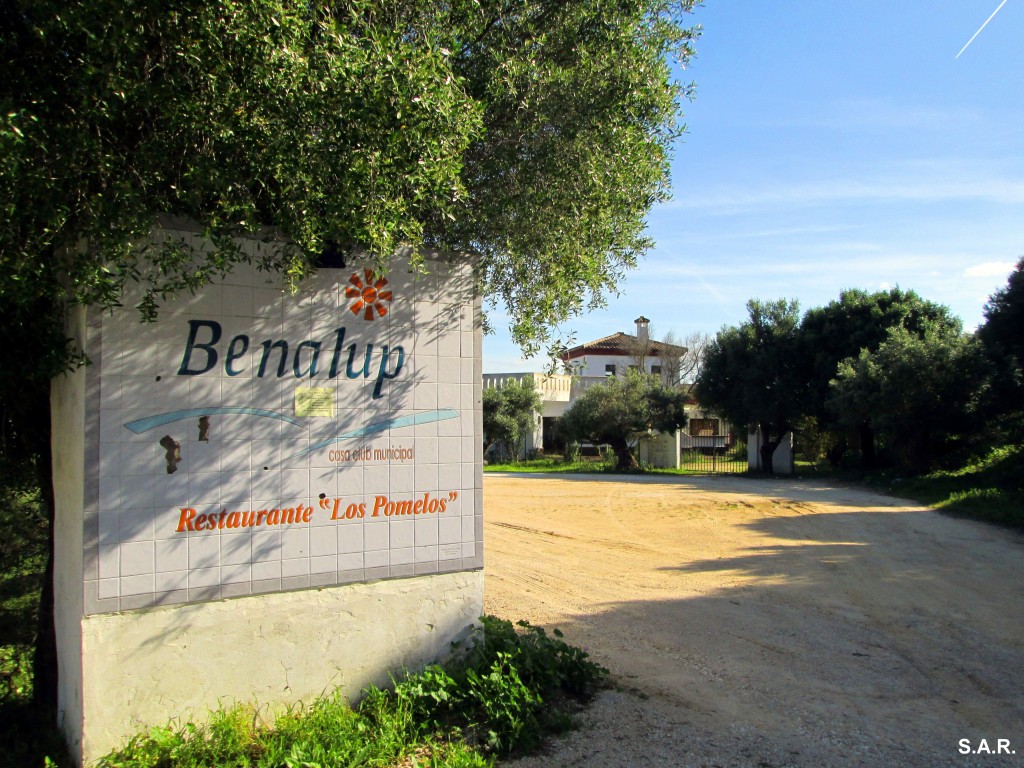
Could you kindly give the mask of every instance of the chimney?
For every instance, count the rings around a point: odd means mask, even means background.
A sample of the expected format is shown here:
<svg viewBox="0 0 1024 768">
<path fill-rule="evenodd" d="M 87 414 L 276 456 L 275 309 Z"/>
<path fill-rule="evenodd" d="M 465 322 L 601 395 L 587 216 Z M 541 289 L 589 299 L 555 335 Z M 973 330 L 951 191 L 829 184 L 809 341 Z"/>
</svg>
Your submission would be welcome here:
<svg viewBox="0 0 1024 768">
<path fill-rule="evenodd" d="M 636 337 L 643 343 L 649 342 L 649 326 L 650 320 L 642 315 L 635 320 L 636 328 Z"/>
</svg>

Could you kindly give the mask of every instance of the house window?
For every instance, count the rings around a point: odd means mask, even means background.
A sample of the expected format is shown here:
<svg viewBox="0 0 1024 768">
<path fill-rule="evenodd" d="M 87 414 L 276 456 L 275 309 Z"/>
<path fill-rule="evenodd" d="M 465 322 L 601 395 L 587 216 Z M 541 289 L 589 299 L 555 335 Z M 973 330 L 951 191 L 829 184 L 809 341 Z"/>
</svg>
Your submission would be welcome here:
<svg viewBox="0 0 1024 768">
<path fill-rule="evenodd" d="M 720 434 L 719 430 L 720 428 L 719 419 L 713 418 L 709 418 L 699 419 L 695 418 L 689 420 L 689 430 L 691 436 L 716 436 Z"/>
<path fill-rule="evenodd" d="M 616 364 L 605 364 L 605 374 L 608 375 L 612 375 L 612 376 L 616 375 Z"/>
<path fill-rule="evenodd" d="M 651 365 L 651 374 L 656 375 L 660 375 L 662 372 L 662 365 Z"/>
<path fill-rule="evenodd" d="M 633 371 L 637 371 L 641 370 L 640 366 L 635 364 L 628 365 L 628 369 Z"/>
</svg>

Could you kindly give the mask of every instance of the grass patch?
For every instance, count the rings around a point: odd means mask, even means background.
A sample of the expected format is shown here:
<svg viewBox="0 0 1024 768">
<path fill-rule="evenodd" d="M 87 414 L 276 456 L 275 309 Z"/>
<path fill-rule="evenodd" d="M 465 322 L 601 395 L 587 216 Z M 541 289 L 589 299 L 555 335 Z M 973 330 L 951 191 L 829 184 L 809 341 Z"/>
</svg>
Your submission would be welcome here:
<svg viewBox="0 0 1024 768">
<path fill-rule="evenodd" d="M 484 471 L 489 472 L 551 473 L 602 473 L 614 471 L 614 460 L 610 463 L 601 457 L 583 458 L 569 462 L 564 461 L 561 457 L 556 455 L 536 458 L 517 462 L 495 463 L 485 464 Z"/>
<path fill-rule="evenodd" d="M 798 463 L 798 473 L 805 476 L 830 477 L 863 484 L 896 496 L 918 502 L 946 512 L 1018 528 L 1024 528 L 1024 446 L 1000 446 L 954 470 L 945 470 L 914 477 L 897 476 L 893 470 L 866 471 L 862 470 L 836 470 Z"/>
<path fill-rule="evenodd" d="M 294 708 L 278 717 L 273 725 L 268 725 L 253 708 L 240 706 L 215 712 L 204 726 L 189 723 L 152 729 L 148 735 L 136 737 L 123 748 L 100 758 L 96 768 L 203 768 L 257 766 L 298 768 L 336 766 L 394 766 L 405 765 L 471 767 L 488 765 L 488 761 L 463 742 L 440 739 L 425 739 L 414 745 L 407 737 L 407 723 L 400 712 L 382 722 L 353 710 L 344 699 L 337 695 L 321 699 L 304 708 Z"/>
<path fill-rule="evenodd" d="M 658 468 L 643 464 L 632 472 L 619 472 L 614 457 L 607 459 L 599 458 L 583 458 L 570 462 L 564 462 L 558 455 L 542 457 L 511 463 L 496 463 L 484 465 L 484 472 L 539 473 L 572 474 L 638 474 L 705 475 L 711 473 L 747 473 L 747 460 L 745 452 L 740 460 L 731 454 L 718 460 L 717 465 L 713 464 L 711 458 L 705 457 L 695 460 L 684 460 L 679 468 Z"/>
<path fill-rule="evenodd" d="M 1018 528 L 1024 528 L 1024 446 L 1004 446 L 993 450 L 959 469 L 951 471 L 941 471 L 891 484 L 894 493 L 952 513 L 989 521 Z"/>
<path fill-rule="evenodd" d="M 549 734 L 563 731 L 571 725 L 571 702 L 585 698 L 603 678 L 607 671 L 590 660 L 585 652 L 565 643 L 557 629 L 552 637 L 543 630 L 520 621 L 519 630 L 507 621 L 485 616 L 475 642 L 444 666 L 432 665 L 420 672 L 405 675 L 390 689 L 370 688 L 355 710 L 338 693 L 290 710 L 268 725 L 253 708 L 241 706 L 215 712 L 205 726 L 191 723 L 154 729 L 101 759 L 96 768 L 197 768 L 210 766 L 315 768 L 331 766 L 426 766 L 464 768 L 492 765 L 496 757 L 530 752 Z"/>
</svg>

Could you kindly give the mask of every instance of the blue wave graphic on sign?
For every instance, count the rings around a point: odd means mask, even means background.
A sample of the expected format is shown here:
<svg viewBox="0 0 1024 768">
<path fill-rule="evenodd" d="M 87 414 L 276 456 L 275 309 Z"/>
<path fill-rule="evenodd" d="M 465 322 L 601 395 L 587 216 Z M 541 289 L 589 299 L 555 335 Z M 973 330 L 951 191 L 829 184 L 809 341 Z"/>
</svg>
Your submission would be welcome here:
<svg viewBox="0 0 1024 768">
<path fill-rule="evenodd" d="M 320 449 L 341 441 L 370 435 L 393 429 L 422 424 L 426 424 L 460 417 L 459 412 L 452 409 L 440 409 L 391 419 L 370 424 L 365 426 L 318 442 L 283 459 L 285 461 L 301 457 Z"/>
<path fill-rule="evenodd" d="M 285 421 L 299 427 L 305 427 L 301 422 L 289 416 L 273 411 L 249 407 L 231 406 L 220 406 L 222 407 L 199 408 L 175 411 L 155 415 L 125 423 L 123 426 L 133 432 L 139 434 L 163 425 L 174 422 L 204 416 L 227 414 L 239 414 L 270 418 Z"/>
</svg>

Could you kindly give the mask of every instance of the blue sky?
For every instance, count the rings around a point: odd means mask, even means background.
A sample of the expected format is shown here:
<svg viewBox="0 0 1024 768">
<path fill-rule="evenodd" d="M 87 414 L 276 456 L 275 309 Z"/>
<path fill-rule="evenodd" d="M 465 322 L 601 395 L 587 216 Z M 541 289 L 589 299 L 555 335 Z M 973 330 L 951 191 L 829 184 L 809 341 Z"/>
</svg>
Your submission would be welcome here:
<svg viewBox="0 0 1024 768">
<path fill-rule="evenodd" d="M 797 298 L 804 309 L 828 303 L 844 288 L 882 289 L 897 285 L 952 308 L 970 331 L 982 321 L 982 307 L 1024 253 L 1024 0 L 1009 0 L 957 60 L 957 53 L 999 5 L 1000 0 L 709 0 L 692 17 L 705 28 L 696 57 L 681 78 L 698 82 L 697 100 L 683 105 L 688 132 L 677 147 L 673 167 L 674 199 L 651 212 L 648 229 L 657 244 L 605 309 L 575 318 L 559 328 L 563 336 L 574 332 L 577 342 L 633 329 L 633 319 L 642 314 L 651 319 L 652 334 L 709 332 L 744 321 L 747 299 Z M 491 312 L 495 333 L 484 339 L 484 371 L 536 370 L 547 361 L 524 361 L 506 331 L 507 317 Z"/>
</svg>

